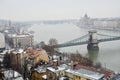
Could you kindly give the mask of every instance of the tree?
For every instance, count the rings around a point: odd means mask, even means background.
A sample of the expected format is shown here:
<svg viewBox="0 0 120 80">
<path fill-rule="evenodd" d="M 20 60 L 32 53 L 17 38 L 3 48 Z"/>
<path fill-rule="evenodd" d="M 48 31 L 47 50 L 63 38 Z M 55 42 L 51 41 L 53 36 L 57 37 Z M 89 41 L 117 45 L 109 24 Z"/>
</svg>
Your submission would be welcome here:
<svg viewBox="0 0 120 80">
<path fill-rule="evenodd" d="M 11 67 L 11 61 L 10 54 L 8 53 L 6 53 L 3 59 L 3 63 L 4 67 L 9 68 Z"/>
<path fill-rule="evenodd" d="M 45 42 L 43 41 L 41 41 L 39 45 L 39 47 L 44 48 L 45 46 Z"/>
<path fill-rule="evenodd" d="M 50 45 L 51 53 L 56 54 L 54 53 L 59 51 L 58 47 L 57 49 L 58 42 L 55 38 L 51 38 L 49 41 L 49 45 L 48 43 L 49 47 Z"/>
<path fill-rule="evenodd" d="M 58 42 L 55 38 L 51 38 L 49 41 L 49 45 L 52 46 L 59 44 L 58 43 Z"/>
</svg>

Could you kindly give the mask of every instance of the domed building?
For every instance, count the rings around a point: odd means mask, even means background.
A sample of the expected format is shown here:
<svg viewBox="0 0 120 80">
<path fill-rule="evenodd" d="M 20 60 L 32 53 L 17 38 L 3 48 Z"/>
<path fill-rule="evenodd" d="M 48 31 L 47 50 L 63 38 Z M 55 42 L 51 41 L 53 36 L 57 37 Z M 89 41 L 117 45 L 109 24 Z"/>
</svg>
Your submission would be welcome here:
<svg viewBox="0 0 120 80">
<path fill-rule="evenodd" d="M 83 16 L 80 20 L 79 26 L 82 27 L 89 27 L 93 26 L 93 22 L 91 18 L 87 16 L 89 15 L 85 14 L 84 17 Z"/>
</svg>

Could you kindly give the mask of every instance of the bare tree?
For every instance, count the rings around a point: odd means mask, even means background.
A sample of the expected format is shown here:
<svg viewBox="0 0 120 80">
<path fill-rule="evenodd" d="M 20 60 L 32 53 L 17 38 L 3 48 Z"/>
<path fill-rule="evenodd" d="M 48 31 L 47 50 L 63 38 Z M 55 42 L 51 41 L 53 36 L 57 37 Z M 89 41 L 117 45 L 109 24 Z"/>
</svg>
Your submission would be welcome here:
<svg viewBox="0 0 120 80">
<path fill-rule="evenodd" d="M 10 68 L 11 66 L 11 61 L 10 54 L 8 53 L 6 53 L 3 59 L 3 64 L 5 68 Z"/>
<path fill-rule="evenodd" d="M 57 49 L 58 42 L 55 38 L 51 38 L 49 41 L 49 42 L 48 46 L 49 44 L 51 51 L 52 54 L 56 54 L 54 53 L 59 51 L 58 47 Z"/>
<path fill-rule="evenodd" d="M 39 45 L 41 45 L 38 47 L 44 48 L 46 44 L 45 43 L 44 41 L 41 41 Z"/>
<path fill-rule="evenodd" d="M 88 58 L 84 57 L 80 54 L 78 53 L 80 52 L 76 52 L 76 54 L 74 53 L 70 55 L 70 60 L 74 62 L 76 65 L 76 63 L 81 65 L 88 66 L 93 66 L 93 64 L 92 60 L 91 60 Z"/>
</svg>

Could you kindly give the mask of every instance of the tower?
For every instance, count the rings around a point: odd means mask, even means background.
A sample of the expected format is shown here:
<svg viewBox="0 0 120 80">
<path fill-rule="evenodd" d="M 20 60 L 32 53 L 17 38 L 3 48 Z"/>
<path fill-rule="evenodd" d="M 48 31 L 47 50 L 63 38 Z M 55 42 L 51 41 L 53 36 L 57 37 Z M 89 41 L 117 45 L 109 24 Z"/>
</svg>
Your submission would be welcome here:
<svg viewBox="0 0 120 80">
<path fill-rule="evenodd" d="M 98 50 L 99 49 L 98 44 L 97 35 L 97 31 L 93 30 L 90 30 L 89 33 L 89 42 L 87 48 L 89 50 Z"/>
</svg>

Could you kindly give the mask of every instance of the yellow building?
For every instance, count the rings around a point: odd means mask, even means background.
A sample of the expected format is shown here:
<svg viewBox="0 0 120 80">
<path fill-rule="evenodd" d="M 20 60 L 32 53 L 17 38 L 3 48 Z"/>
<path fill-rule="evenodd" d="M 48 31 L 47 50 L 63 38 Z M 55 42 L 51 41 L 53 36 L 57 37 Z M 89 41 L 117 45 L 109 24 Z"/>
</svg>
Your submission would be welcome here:
<svg viewBox="0 0 120 80">
<path fill-rule="evenodd" d="M 66 68 L 58 66 L 56 67 L 48 67 L 47 70 L 47 80 L 59 80 L 60 77 L 64 76 L 64 71 Z"/>
<path fill-rule="evenodd" d="M 36 71 L 34 71 L 32 75 L 32 80 L 45 80 L 41 77 L 47 74 L 45 73 L 47 72 L 40 73 Z"/>
<path fill-rule="evenodd" d="M 75 75 L 73 76 L 73 80 L 90 80 L 90 79 L 79 76 Z"/>
<path fill-rule="evenodd" d="M 39 66 L 35 69 L 34 70 L 32 73 L 32 79 L 30 80 L 44 80 L 43 77 L 45 74 L 46 76 L 46 68 L 40 67 Z"/>
<path fill-rule="evenodd" d="M 41 60 L 45 62 L 49 62 L 49 58 L 47 52 L 44 50 L 39 50 L 36 55 L 34 55 L 35 58 L 34 59 L 35 63 L 37 63 Z"/>
</svg>

